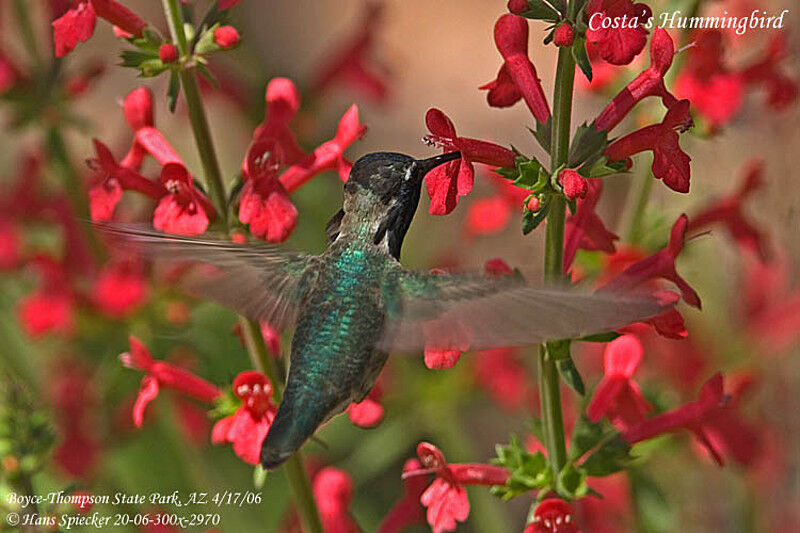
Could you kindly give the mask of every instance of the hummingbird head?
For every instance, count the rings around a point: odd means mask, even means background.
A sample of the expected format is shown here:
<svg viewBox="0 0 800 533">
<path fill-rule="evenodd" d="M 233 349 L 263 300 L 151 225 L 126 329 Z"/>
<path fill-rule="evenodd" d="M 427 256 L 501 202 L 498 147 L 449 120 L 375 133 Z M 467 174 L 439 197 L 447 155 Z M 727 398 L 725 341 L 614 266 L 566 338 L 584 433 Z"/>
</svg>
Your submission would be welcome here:
<svg viewBox="0 0 800 533">
<path fill-rule="evenodd" d="M 349 231 L 368 238 L 377 246 L 384 246 L 393 257 L 399 259 L 401 244 L 418 207 L 423 179 L 430 170 L 444 163 L 460 158 L 460 152 L 452 152 L 420 160 L 399 153 L 379 152 L 365 155 L 356 161 L 345 186 L 343 208 L 328 224 L 327 232 L 331 243 L 344 232 Z"/>
</svg>

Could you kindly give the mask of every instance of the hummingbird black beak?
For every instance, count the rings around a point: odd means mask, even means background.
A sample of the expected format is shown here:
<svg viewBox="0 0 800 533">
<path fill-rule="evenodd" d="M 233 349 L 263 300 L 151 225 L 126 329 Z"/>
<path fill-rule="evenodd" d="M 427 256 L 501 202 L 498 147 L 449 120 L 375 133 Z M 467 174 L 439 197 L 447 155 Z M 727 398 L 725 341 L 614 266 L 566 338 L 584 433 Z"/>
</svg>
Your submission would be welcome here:
<svg viewBox="0 0 800 533">
<path fill-rule="evenodd" d="M 429 171 L 438 166 L 443 164 L 460 158 L 461 156 L 460 152 L 457 151 L 453 152 L 449 152 L 444 154 L 421 160 L 416 160 L 416 174 L 422 179 Z"/>
</svg>

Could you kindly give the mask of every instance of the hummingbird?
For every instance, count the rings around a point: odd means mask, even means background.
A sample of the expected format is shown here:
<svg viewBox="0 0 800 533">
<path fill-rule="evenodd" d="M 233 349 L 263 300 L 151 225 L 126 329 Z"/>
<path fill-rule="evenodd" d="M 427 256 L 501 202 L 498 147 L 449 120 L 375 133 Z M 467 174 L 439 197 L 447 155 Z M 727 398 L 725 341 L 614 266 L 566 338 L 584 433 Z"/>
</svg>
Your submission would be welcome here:
<svg viewBox="0 0 800 533">
<path fill-rule="evenodd" d="M 276 469 L 304 444 L 322 424 L 352 404 L 363 400 L 374 385 L 391 352 L 420 352 L 427 347 L 480 349 L 538 344 L 550 340 L 573 338 L 608 331 L 660 314 L 665 308 L 651 299 L 619 294 L 588 293 L 562 288 L 533 286 L 514 276 L 493 279 L 477 274 L 435 274 L 404 269 L 400 262 L 402 243 L 417 210 L 423 181 L 428 171 L 461 157 L 458 151 L 419 160 L 401 153 L 379 152 L 365 155 L 356 161 L 344 186 L 342 207 L 326 225 L 327 249 L 320 255 L 305 254 L 266 244 L 238 244 L 222 238 L 186 237 L 114 224 L 101 226 L 104 231 L 118 235 L 150 257 L 204 263 L 216 267 L 208 278 L 193 282 L 190 290 L 224 305 L 249 318 L 270 323 L 279 330 L 294 326 L 288 373 L 283 398 L 261 449 L 260 462 L 265 469 Z"/>
</svg>

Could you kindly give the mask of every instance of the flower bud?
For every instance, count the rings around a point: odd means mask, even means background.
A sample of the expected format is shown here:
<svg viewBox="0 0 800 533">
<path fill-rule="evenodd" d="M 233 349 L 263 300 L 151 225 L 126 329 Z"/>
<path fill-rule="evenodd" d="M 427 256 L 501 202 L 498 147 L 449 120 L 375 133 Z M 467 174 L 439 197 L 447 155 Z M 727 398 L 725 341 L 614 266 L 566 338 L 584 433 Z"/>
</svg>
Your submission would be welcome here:
<svg viewBox="0 0 800 533">
<path fill-rule="evenodd" d="M 567 47 L 573 45 L 575 33 L 572 26 L 569 22 L 565 22 L 556 28 L 553 34 L 553 43 L 559 47 Z"/>
<path fill-rule="evenodd" d="M 588 189 L 588 185 L 586 179 L 581 176 L 575 170 L 569 169 L 563 169 L 558 176 L 558 183 L 562 186 L 564 194 L 568 200 L 585 197 Z"/>
<path fill-rule="evenodd" d="M 528 211 L 535 212 L 539 210 L 541 206 L 540 198 L 536 196 L 533 196 L 527 200 L 526 204 L 526 208 Z"/>
<path fill-rule="evenodd" d="M 237 30 L 231 26 L 223 26 L 214 30 L 214 42 L 225 50 L 236 46 L 239 42 L 239 35 Z"/>
<path fill-rule="evenodd" d="M 178 53 L 177 49 L 173 44 L 169 43 L 165 43 L 160 46 L 158 53 L 160 59 L 164 63 L 175 63 L 178 59 Z"/>
<path fill-rule="evenodd" d="M 517 15 L 521 15 L 528 10 L 528 4 L 527 0 L 508 0 L 507 7 L 510 12 Z"/>
</svg>

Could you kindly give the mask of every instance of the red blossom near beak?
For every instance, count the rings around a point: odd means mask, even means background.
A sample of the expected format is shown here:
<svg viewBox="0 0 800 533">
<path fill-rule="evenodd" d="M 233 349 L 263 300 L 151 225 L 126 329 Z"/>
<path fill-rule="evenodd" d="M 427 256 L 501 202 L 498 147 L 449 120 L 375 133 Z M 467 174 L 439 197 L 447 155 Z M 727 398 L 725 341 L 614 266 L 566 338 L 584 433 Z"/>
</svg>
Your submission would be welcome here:
<svg viewBox="0 0 800 533">
<path fill-rule="evenodd" d="M 567 502 L 559 498 L 548 498 L 539 503 L 536 508 L 533 519 L 530 524 L 526 527 L 523 533 L 580 533 L 577 527 L 574 523 L 574 514 L 571 508 Z"/>
<path fill-rule="evenodd" d="M 603 185 L 602 180 L 592 179 L 587 181 L 587 189 L 585 197 L 578 200 L 575 214 L 568 216 L 566 221 L 563 257 L 563 268 L 565 274 L 569 271 L 578 249 L 593 251 L 599 250 L 610 254 L 615 252 L 614 241 L 618 239 L 617 235 L 607 230 L 602 221 L 596 213 L 595 209 L 600 197 Z"/>
<path fill-rule="evenodd" d="M 652 165 L 652 170 L 655 177 L 663 180 L 664 184 L 677 192 L 688 193 L 690 185 L 690 163 L 691 159 L 681 148 L 679 142 L 679 132 L 684 132 L 692 126 L 692 118 L 690 113 L 688 100 L 681 100 L 672 106 L 667 112 L 662 123 L 653 125 L 647 126 L 620 138 L 608 145 L 604 151 L 604 155 L 611 161 L 626 160 L 635 154 L 645 151 L 652 151 L 654 157 Z"/>
<path fill-rule="evenodd" d="M 318 174 L 330 170 L 337 170 L 342 181 L 346 181 L 353 164 L 344 157 L 344 151 L 354 142 L 363 137 L 367 126 L 359 125 L 358 107 L 354 103 L 345 113 L 340 120 L 335 137 L 316 148 L 313 153 L 306 156 L 297 163 L 292 165 L 281 175 L 280 180 L 288 193 L 293 192 L 309 180 Z"/>
<path fill-rule="evenodd" d="M 104 267 L 98 275 L 93 285 L 92 292 L 92 299 L 100 311 L 112 318 L 122 318 L 130 314 L 143 304 L 148 295 L 148 287 L 142 271 L 142 266 L 138 261 L 132 260 L 117 261 Z"/>
<path fill-rule="evenodd" d="M 469 503 L 464 485 L 504 485 L 509 477 L 509 472 L 504 467 L 474 463 L 448 464 L 440 450 L 430 443 L 423 442 L 418 445 L 417 452 L 422 469 L 414 471 L 408 471 L 403 474 L 403 480 L 431 473 L 436 473 L 436 478 L 421 496 L 420 501 L 427 509 L 427 520 L 434 533 L 454 530 L 457 522 L 465 522 L 469 513 Z"/>
<path fill-rule="evenodd" d="M 432 108 L 426 113 L 425 122 L 431 134 L 424 139 L 431 144 L 442 147 L 445 153 L 461 151 L 461 158 L 435 167 L 426 175 L 426 188 L 431 200 L 430 213 L 434 215 L 447 215 L 456 207 L 459 197 L 464 196 L 472 190 L 474 179 L 474 169 L 472 164 L 476 162 L 498 167 L 513 167 L 516 155 L 510 150 L 490 142 L 458 136 L 451 120 L 440 109 Z"/>
<path fill-rule="evenodd" d="M 384 409 L 380 402 L 383 394 L 380 378 L 370 391 L 367 397 L 360 402 L 356 403 L 351 403 L 347 410 L 350 421 L 357 426 L 366 429 L 376 427 L 383 420 L 384 414 Z"/>
<path fill-rule="evenodd" d="M 762 160 L 752 160 L 747 167 L 745 177 L 737 191 L 710 204 L 699 213 L 693 216 L 687 228 L 687 232 L 693 234 L 701 231 L 715 224 L 721 224 L 738 244 L 744 248 L 756 252 L 764 262 L 770 258 L 768 241 L 766 235 L 752 224 L 744 214 L 743 205 L 746 199 L 763 186 L 763 178 L 764 164 Z"/>
<path fill-rule="evenodd" d="M 672 228 L 669 242 L 666 248 L 639 261 L 630 266 L 600 289 L 604 291 L 617 291 L 636 287 L 652 279 L 661 278 L 671 281 L 677 285 L 681 292 L 683 298 L 688 304 L 700 309 L 701 305 L 700 299 L 695 290 L 691 288 L 685 280 L 676 273 L 675 261 L 683 248 L 688 219 L 684 213 L 677 219 Z"/>
<path fill-rule="evenodd" d="M 266 105 L 265 120 L 255 129 L 251 146 L 248 153 L 252 150 L 252 146 L 270 140 L 274 141 L 277 151 L 272 157 L 280 165 L 292 165 L 299 162 L 307 155 L 298 145 L 294 135 L 288 127 L 290 122 L 296 114 L 300 106 L 300 97 L 299 92 L 292 81 L 286 78 L 274 78 L 268 83 L 265 95 Z M 243 163 L 243 171 L 246 177 L 249 172 L 247 166 L 249 157 Z"/>
<path fill-rule="evenodd" d="M 498 50 L 505 61 L 504 66 L 508 75 L 516 86 L 521 96 L 525 101 L 535 119 L 541 123 L 546 123 L 550 115 L 550 109 L 534 66 L 528 56 L 528 22 L 522 17 L 511 14 L 504 14 L 497 21 L 494 28 L 494 39 Z M 499 73 L 497 82 L 505 85 L 505 81 L 500 79 Z"/>
<path fill-rule="evenodd" d="M 153 225 L 157 230 L 182 235 L 194 235 L 204 233 L 211 219 L 215 216 L 214 208 L 208 199 L 194 187 L 191 176 L 184 166 L 178 163 L 167 163 L 161 170 L 160 181 L 168 193 L 160 199 L 154 213 Z"/>
<path fill-rule="evenodd" d="M 752 64 L 741 71 L 742 77 L 747 84 L 762 84 L 766 86 L 767 92 L 767 104 L 776 109 L 784 109 L 796 100 L 798 95 L 798 82 L 783 74 L 779 68 L 779 63 L 787 57 L 786 46 L 786 39 L 784 33 L 779 33 L 772 38 L 765 58 Z"/>
<path fill-rule="evenodd" d="M 723 376 L 718 372 L 702 386 L 697 399 L 673 410 L 660 414 L 622 432 L 622 438 L 631 445 L 670 432 L 688 430 L 694 434 L 719 465 L 723 465 L 726 452 L 743 464 L 747 464 L 755 457 L 758 435 L 751 429 L 740 421 L 735 411 L 736 403 L 732 401 L 732 397 L 724 393 Z"/>
<path fill-rule="evenodd" d="M 118 164 L 107 146 L 98 140 L 93 138 L 97 157 L 92 161 L 96 168 L 95 182 L 89 189 L 90 212 L 92 220 L 97 221 L 111 220 L 115 208 L 121 199 L 124 190 L 132 190 L 143 194 L 153 199 L 159 199 L 168 192 L 163 186 L 144 177 L 134 170 Z"/>
<path fill-rule="evenodd" d="M 56 333 L 67 336 L 71 334 L 74 328 L 75 296 L 69 282 L 64 266 L 48 256 L 36 256 L 29 263 L 36 271 L 40 279 L 40 284 L 34 291 L 21 299 L 18 303 L 18 311 L 20 322 L 28 335 L 36 337 L 51 333 Z"/>
<path fill-rule="evenodd" d="M 377 530 L 378 533 L 399 533 L 410 525 L 420 523 L 425 520 L 425 512 L 420 502 L 421 497 L 427 486 L 427 480 L 421 476 L 412 476 L 404 479 L 404 490 L 401 499 L 396 503 L 383 520 Z M 422 470 L 422 466 L 416 458 L 411 458 L 406 461 L 403 467 L 403 474 L 414 471 Z"/>
<path fill-rule="evenodd" d="M 78 0 L 77 5 L 52 22 L 53 30 L 53 38 L 56 57 L 62 57 L 71 51 L 78 43 L 86 41 L 93 35 L 96 23 L 98 17 L 103 18 L 127 34 L 134 36 L 140 36 L 147 23 L 133 12 L 121 4 L 113 0 Z"/>
<path fill-rule="evenodd" d="M 674 44 L 668 33 L 662 28 L 656 28 L 651 39 L 650 49 L 651 65 L 626 86 L 605 108 L 594 122 L 594 128 L 598 131 L 606 130 L 611 131 L 628 113 L 636 103 L 649 96 L 659 96 L 667 109 L 671 108 L 678 100 L 667 91 L 664 81 L 664 77 L 672 63 L 674 55 Z"/>
<path fill-rule="evenodd" d="M 211 438 L 213 444 L 232 443 L 235 454 L 248 464 L 255 465 L 259 463 L 261 448 L 278 409 L 271 401 L 272 387 L 270 381 L 266 376 L 256 371 L 244 371 L 235 378 L 233 384 L 234 394 L 243 402 L 234 414 L 220 420 L 213 426 Z"/>
<path fill-rule="evenodd" d="M 652 411 L 652 407 L 644 398 L 639 387 L 632 377 L 642 360 L 643 350 L 641 342 L 634 335 L 624 335 L 612 341 L 607 345 L 604 354 L 604 376 L 595 390 L 594 395 L 587 409 L 587 416 L 591 421 L 596 422 L 604 415 L 619 429 L 624 430 L 643 421 L 647 413 Z"/>
<path fill-rule="evenodd" d="M 216 386 L 186 370 L 162 361 L 154 360 L 145 345 L 135 337 L 129 336 L 130 351 L 119 355 L 120 359 L 124 366 L 146 372 L 145 376 L 142 380 L 140 390 L 133 409 L 133 419 L 136 426 L 141 427 L 144 416 L 144 412 L 149 402 L 156 398 L 162 387 L 175 390 L 194 398 L 206 402 L 212 402 L 220 396 L 221 392 Z"/>
<path fill-rule="evenodd" d="M 384 69 L 374 69 L 370 67 L 369 55 L 374 46 L 376 32 L 380 25 L 384 10 L 384 4 L 376 2 L 368 2 L 365 6 L 365 10 L 360 26 L 352 37 L 334 48 L 334 50 L 321 66 L 315 75 L 311 83 L 312 90 L 319 95 L 337 83 L 349 85 L 374 101 L 385 102 L 389 92 Z"/>
<path fill-rule="evenodd" d="M 350 515 L 348 509 L 353 497 L 353 486 L 352 479 L 346 471 L 333 467 L 325 467 L 318 472 L 314 478 L 313 485 L 313 492 L 319 511 L 324 531 L 339 533 L 357 533 L 361 530 Z"/>
<path fill-rule="evenodd" d="M 514 213 L 518 213 L 525 199 L 529 195 L 528 191 L 515 186 L 508 180 L 499 176 L 493 172 L 489 172 L 486 176 L 495 188 L 496 192 L 492 197 L 482 198 L 470 202 L 465 221 L 465 228 L 468 236 L 478 236 L 495 234 L 505 229 L 511 220 Z"/>
<path fill-rule="evenodd" d="M 630 0 L 591 0 L 584 11 L 590 24 L 586 32 L 587 48 L 595 48 L 602 59 L 614 65 L 628 65 L 643 49 L 647 41 L 647 31 L 643 25 L 652 17 L 652 11 L 647 5 L 639 3 L 635 4 Z M 608 19 L 618 21 L 627 16 L 628 22 L 635 18 L 639 21 L 635 27 L 630 27 L 629 23 L 621 27 L 602 28 L 603 20 Z"/>
</svg>

